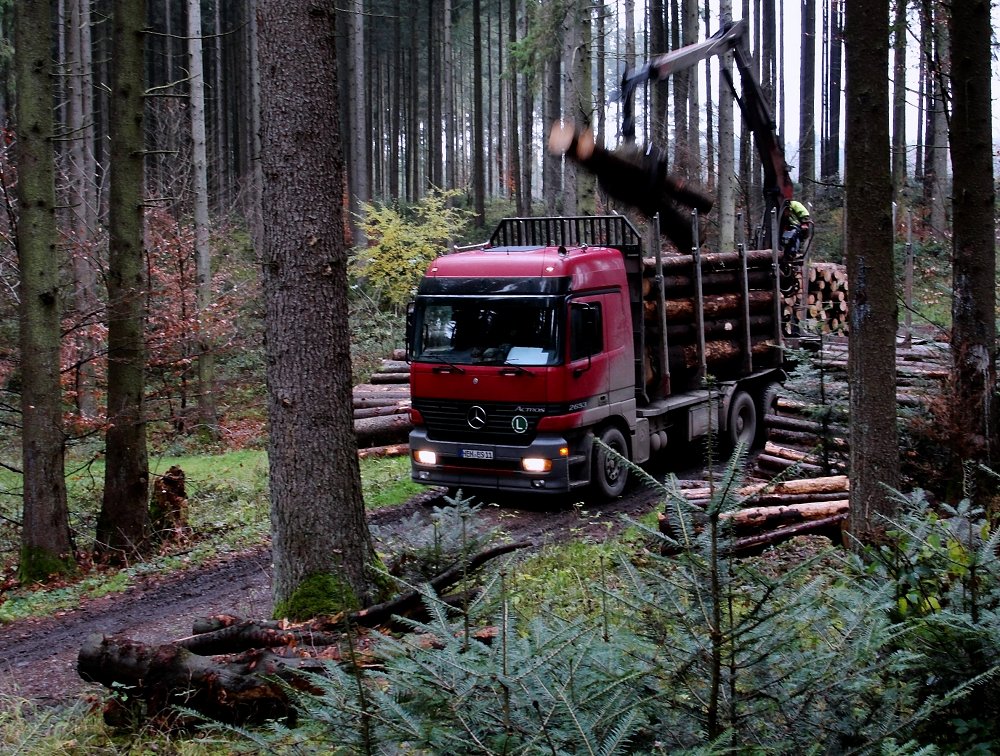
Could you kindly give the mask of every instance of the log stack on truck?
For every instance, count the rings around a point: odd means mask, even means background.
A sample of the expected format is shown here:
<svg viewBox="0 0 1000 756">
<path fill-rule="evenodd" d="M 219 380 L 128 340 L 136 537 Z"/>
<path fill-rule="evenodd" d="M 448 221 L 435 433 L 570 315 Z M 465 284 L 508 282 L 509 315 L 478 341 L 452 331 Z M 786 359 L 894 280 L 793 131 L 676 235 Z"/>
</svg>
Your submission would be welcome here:
<svg viewBox="0 0 1000 756">
<path fill-rule="evenodd" d="M 792 185 L 768 107 L 754 72 L 742 21 L 705 40 L 657 58 L 622 78 L 623 135 L 632 131 L 632 100 L 637 87 L 693 65 L 711 56 L 732 52 L 744 86 L 737 99 L 763 165 L 764 214 L 750 243 L 735 250 L 704 254 L 698 240 L 698 214 L 710 207 L 712 200 L 668 173 L 658 151 L 626 148 L 616 155 L 596 145 L 589 133 L 558 125 L 549 145 L 596 174 L 605 192 L 648 216 L 651 229 L 647 244 L 624 216 L 513 218 L 502 221 L 487 243 L 438 258 L 429 266 L 407 318 L 407 349 L 410 362 L 412 477 L 419 482 L 450 487 L 562 494 L 592 485 L 608 498 L 623 492 L 631 463 L 643 463 L 670 443 L 687 443 L 716 432 L 734 443 L 753 443 L 783 374 L 785 326 L 797 315 L 783 306 L 800 276 L 801 250 L 780 249 L 788 227 Z M 658 239 L 662 231 L 680 252 L 666 255 Z"/>
</svg>

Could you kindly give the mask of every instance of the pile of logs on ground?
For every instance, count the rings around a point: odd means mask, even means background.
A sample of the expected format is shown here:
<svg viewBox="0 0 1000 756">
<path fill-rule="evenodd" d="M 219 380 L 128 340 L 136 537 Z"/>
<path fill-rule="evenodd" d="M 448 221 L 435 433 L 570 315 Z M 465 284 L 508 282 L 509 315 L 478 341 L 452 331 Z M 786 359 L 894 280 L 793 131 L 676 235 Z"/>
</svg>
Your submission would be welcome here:
<svg viewBox="0 0 1000 756">
<path fill-rule="evenodd" d="M 409 415 L 410 405 L 409 376 L 407 363 L 394 354 L 394 359 L 385 359 L 378 370 L 370 377 L 369 383 L 356 386 L 353 391 L 353 407 L 354 427 L 360 456 L 388 456 L 408 453 L 407 437 L 412 426 Z"/>
<path fill-rule="evenodd" d="M 734 492 L 741 505 L 740 509 L 724 512 L 718 520 L 728 533 L 727 554 L 746 556 L 800 535 L 823 535 L 840 544 L 842 537 L 842 525 L 847 519 L 849 507 L 849 483 L 846 474 L 772 482 L 756 482 L 745 486 Z M 685 508 L 691 522 L 698 532 L 707 525 L 709 519 L 705 511 L 713 497 L 719 494 L 718 488 L 706 485 L 682 488 L 679 493 L 691 507 Z M 677 509 L 679 502 L 667 501 L 665 512 L 659 514 L 659 530 L 680 544 L 690 535 L 683 532 L 683 519 Z"/>
<path fill-rule="evenodd" d="M 826 406 L 788 398 L 786 389 L 764 419 L 767 430 L 767 443 L 757 458 L 755 476 L 770 477 L 795 467 L 795 474 L 812 475 L 830 475 L 847 472 L 849 456 L 847 407 Z M 929 399 L 940 394 L 940 385 L 948 376 L 947 362 L 949 354 L 947 345 L 933 342 L 897 349 L 896 358 L 897 405 L 912 408 L 926 406 Z M 824 342 L 822 349 L 812 357 L 825 373 L 828 396 L 846 396 L 847 346 L 846 340 L 832 339 Z"/>
<path fill-rule="evenodd" d="M 92 635 L 78 653 L 77 669 L 82 679 L 128 694 L 109 697 L 104 715 L 110 723 L 133 722 L 144 706 L 145 715 L 169 726 L 186 723 L 175 707 L 190 710 L 219 721 L 238 724 L 261 723 L 276 719 L 294 723 L 296 712 L 288 689 L 315 690 L 315 684 L 305 672 L 322 673 L 329 662 L 363 666 L 372 661 L 370 628 L 408 631 L 395 617 L 423 617 L 423 597 L 418 591 L 409 591 L 392 600 L 356 611 L 297 624 L 285 621 L 249 620 L 223 615 L 195 620 L 191 636 L 154 646 L 119 636 Z M 453 565 L 428 583 L 439 597 L 490 560 L 533 544 L 519 541 L 494 547 Z M 457 607 L 465 594 L 443 600 Z M 423 637 L 416 641 L 433 646 L 438 639 Z M 489 641 L 490 627 L 475 635 Z"/>
<path fill-rule="evenodd" d="M 832 263 L 822 263 L 818 262 L 809 264 L 804 272 L 805 282 L 801 281 L 797 292 L 784 297 L 783 308 L 785 334 L 792 334 L 794 322 L 805 321 L 804 330 L 813 333 L 837 333 L 846 334 L 848 325 L 848 282 L 845 266 Z"/>
</svg>

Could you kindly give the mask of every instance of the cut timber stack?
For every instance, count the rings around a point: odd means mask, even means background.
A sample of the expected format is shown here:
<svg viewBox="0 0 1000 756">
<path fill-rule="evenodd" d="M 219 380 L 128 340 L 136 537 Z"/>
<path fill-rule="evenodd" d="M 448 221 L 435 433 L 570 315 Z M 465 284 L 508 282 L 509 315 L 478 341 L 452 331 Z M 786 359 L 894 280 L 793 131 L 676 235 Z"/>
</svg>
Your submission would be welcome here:
<svg viewBox="0 0 1000 756">
<path fill-rule="evenodd" d="M 793 400 L 782 394 L 766 416 L 767 442 L 764 449 L 757 457 L 755 475 L 768 478 L 791 468 L 806 474 L 828 475 L 847 471 L 849 458 L 848 429 L 846 410 Z M 897 405 L 909 408 L 926 406 L 930 398 L 940 395 L 939 384 L 948 377 L 949 345 L 937 343 L 925 343 L 906 348 L 897 347 L 896 356 Z M 847 342 L 834 339 L 824 342 L 822 349 L 812 357 L 817 368 L 824 371 L 828 394 L 846 396 Z"/>
<path fill-rule="evenodd" d="M 658 267 L 662 273 L 662 298 L 657 261 L 651 258 L 643 258 L 642 290 L 632 295 L 641 296 L 642 314 L 650 334 L 647 344 L 659 343 L 657 335 L 665 323 L 668 366 L 674 391 L 698 384 L 700 368 L 721 380 L 742 375 L 748 370 L 778 366 L 781 352 L 776 346 L 779 329 L 773 254 L 769 249 L 749 251 L 694 254 L 668 254 L 661 257 Z M 665 373 L 661 368 L 662 356 L 648 347 L 645 359 L 647 386 L 655 383 Z"/>
<path fill-rule="evenodd" d="M 805 272 L 805 287 L 799 286 L 796 294 L 784 296 L 783 309 L 786 334 L 793 334 L 792 322 L 805 318 L 805 330 L 812 333 L 839 333 L 846 334 L 848 329 L 848 280 L 845 266 L 831 263 L 818 263 L 809 264 Z"/>
<path fill-rule="evenodd" d="M 361 457 L 391 456 L 407 454 L 409 450 L 407 440 L 412 424 L 409 417 L 410 399 L 408 365 L 395 355 L 393 359 L 383 360 L 381 366 L 370 378 L 369 383 L 355 386 L 353 390 L 353 408 L 354 428 Z"/>
<path fill-rule="evenodd" d="M 841 542 L 841 525 L 847 518 L 849 507 L 849 483 L 846 474 L 784 481 L 776 483 L 755 483 L 739 489 L 736 494 L 743 506 L 739 509 L 723 513 L 719 520 L 728 532 L 727 552 L 736 555 L 747 555 L 800 535 L 815 534 L 827 536 L 836 543 Z M 697 531 L 703 530 L 709 519 L 705 511 L 715 492 L 707 487 L 681 489 L 678 493 L 688 502 L 687 515 Z M 679 510 L 679 502 L 667 503 L 666 511 L 659 516 L 659 530 L 680 544 L 695 534 L 684 533 L 683 518 Z"/>
</svg>

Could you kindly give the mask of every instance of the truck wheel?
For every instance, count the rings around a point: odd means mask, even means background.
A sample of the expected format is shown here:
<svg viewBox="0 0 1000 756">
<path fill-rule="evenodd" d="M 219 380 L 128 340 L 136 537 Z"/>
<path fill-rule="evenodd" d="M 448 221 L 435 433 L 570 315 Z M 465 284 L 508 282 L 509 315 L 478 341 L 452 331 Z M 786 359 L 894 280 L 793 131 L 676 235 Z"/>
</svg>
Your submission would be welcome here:
<svg viewBox="0 0 1000 756">
<path fill-rule="evenodd" d="M 732 399 L 729 410 L 728 431 L 728 436 L 731 446 L 735 448 L 738 444 L 743 443 L 748 450 L 755 441 L 757 430 L 757 415 L 756 406 L 750 395 L 742 390 L 738 390 Z"/>
<path fill-rule="evenodd" d="M 596 447 L 593 456 L 593 472 L 592 479 L 603 497 L 610 499 L 618 497 L 625 489 L 628 478 L 628 468 L 623 460 L 600 447 Z M 616 427 L 608 427 L 600 433 L 599 440 L 608 447 L 624 457 L 628 457 L 628 449 L 626 441 L 622 433 Z"/>
<path fill-rule="evenodd" d="M 766 419 L 767 415 L 776 413 L 776 406 L 779 393 L 781 388 L 781 384 L 777 382 L 771 382 L 766 385 L 760 395 L 760 403 L 758 409 L 758 419 L 757 436 L 755 440 L 755 446 L 762 447 L 766 441 L 767 435 L 767 424 Z"/>
</svg>

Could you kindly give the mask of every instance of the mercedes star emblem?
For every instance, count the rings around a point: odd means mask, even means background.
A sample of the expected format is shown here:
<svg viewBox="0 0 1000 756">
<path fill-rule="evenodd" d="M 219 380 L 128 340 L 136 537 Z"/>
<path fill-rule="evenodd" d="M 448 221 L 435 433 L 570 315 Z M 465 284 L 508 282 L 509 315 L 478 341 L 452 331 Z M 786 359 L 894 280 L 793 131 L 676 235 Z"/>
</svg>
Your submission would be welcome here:
<svg viewBox="0 0 1000 756">
<path fill-rule="evenodd" d="M 474 430 L 481 430 L 486 426 L 487 420 L 487 415 L 486 411 L 482 406 L 474 405 L 469 410 L 467 414 L 467 424 Z"/>
</svg>

